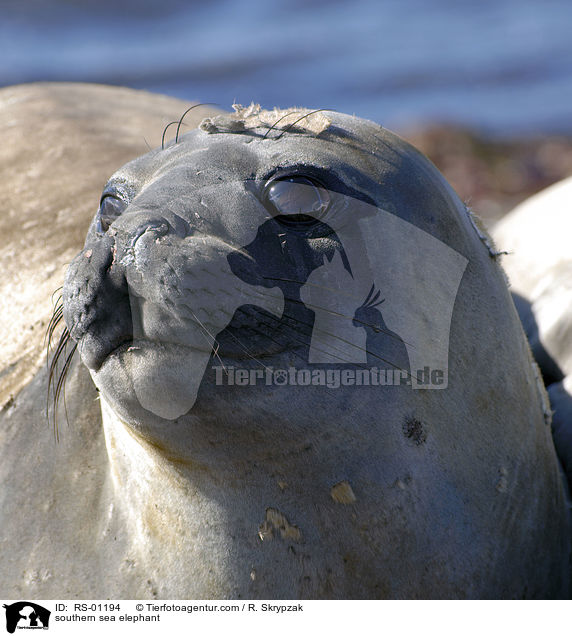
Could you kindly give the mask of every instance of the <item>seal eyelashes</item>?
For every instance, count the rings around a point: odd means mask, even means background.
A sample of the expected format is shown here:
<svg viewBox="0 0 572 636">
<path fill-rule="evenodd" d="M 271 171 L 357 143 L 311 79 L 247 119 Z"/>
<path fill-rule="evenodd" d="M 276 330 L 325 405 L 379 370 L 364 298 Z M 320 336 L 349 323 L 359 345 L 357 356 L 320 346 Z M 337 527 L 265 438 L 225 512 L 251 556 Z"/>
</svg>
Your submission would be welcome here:
<svg viewBox="0 0 572 636">
<path fill-rule="evenodd" d="M 174 121 L 169 122 L 165 127 L 162 134 L 161 149 L 164 150 L 165 148 L 165 136 L 167 131 L 171 125 L 177 124 L 177 128 L 175 138 L 175 144 L 177 144 L 179 139 L 180 130 L 184 119 L 187 114 L 194 109 L 203 106 L 213 106 L 217 104 L 211 103 L 199 103 L 192 106 L 185 110 L 179 119 Z"/>
<path fill-rule="evenodd" d="M 292 123 L 285 129 L 281 132 L 282 133 L 273 139 L 279 140 L 284 134 L 288 132 L 296 125 L 300 122 L 309 117 L 319 112 L 337 112 L 333 110 L 325 108 L 320 108 L 306 113 Z M 286 114 L 278 118 L 268 129 L 262 139 L 266 139 L 271 131 L 275 129 L 278 124 L 286 118 L 292 115 L 292 112 L 287 112 Z"/>
<path fill-rule="evenodd" d="M 168 123 L 165 127 L 163 131 L 161 145 L 161 149 L 164 150 L 165 148 L 165 137 L 166 133 L 170 126 L 177 124 L 178 124 L 178 120 L 176 120 Z"/>
<path fill-rule="evenodd" d="M 294 122 L 287 127 L 280 135 L 275 138 L 277 140 L 281 139 L 284 134 L 290 131 L 292 128 L 305 119 L 319 112 L 324 112 L 326 111 L 335 112 L 330 109 L 323 108 L 308 112 L 299 118 Z"/>
<path fill-rule="evenodd" d="M 197 104 L 190 107 L 182 114 L 178 122 L 176 134 L 175 139 L 175 144 L 179 143 L 178 142 L 180 130 L 181 126 L 186 115 L 195 108 L 199 107 L 200 106 L 214 106 L 217 104 L 211 103 L 200 103 L 202 104 Z"/>
<path fill-rule="evenodd" d="M 233 104 L 234 113 L 230 115 L 210 117 L 202 121 L 198 128 L 210 134 L 233 133 L 240 134 L 246 132 L 254 136 L 261 136 L 263 140 L 268 138 L 269 133 L 277 128 L 279 123 L 285 119 L 294 116 L 304 109 L 290 109 L 283 111 L 276 109 L 272 111 L 263 111 L 259 105 L 253 103 L 246 108 L 238 104 Z M 306 133 L 310 133 L 315 137 L 328 128 L 330 120 L 317 114 L 324 112 L 336 112 L 330 109 L 322 108 L 306 112 L 285 128 L 274 140 L 279 140 L 283 135 L 306 119 L 312 119 L 299 129 Z M 262 136 L 253 132 L 260 128 L 267 128 L 266 133 Z M 272 114 L 276 118 L 271 121 Z"/>
</svg>

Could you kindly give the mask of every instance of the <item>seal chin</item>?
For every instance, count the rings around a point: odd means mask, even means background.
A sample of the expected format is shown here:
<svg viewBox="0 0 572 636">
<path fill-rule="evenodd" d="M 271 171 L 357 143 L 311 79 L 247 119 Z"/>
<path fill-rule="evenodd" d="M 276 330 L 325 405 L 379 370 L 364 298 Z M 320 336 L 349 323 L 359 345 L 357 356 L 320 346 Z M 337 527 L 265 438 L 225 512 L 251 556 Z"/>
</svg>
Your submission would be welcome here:
<svg viewBox="0 0 572 636">
<path fill-rule="evenodd" d="M 79 341 L 78 348 L 83 364 L 91 371 L 98 371 L 108 358 L 127 348 L 132 344 L 133 340 L 132 336 L 127 336 L 123 338 L 119 338 L 112 342 L 105 341 L 95 338 L 89 331 Z"/>
<path fill-rule="evenodd" d="M 186 346 L 179 343 L 167 343 L 144 340 L 135 340 L 118 347 L 111 352 L 98 369 L 90 371 L 95 384 L 103 394 L 110 397 L 110 402 L 120 415 L 131 414 L 142 410 L 163 420 L 173 420 L 187 413 L 194 405 L 199 386 L 210 357 L 210 350 Z"/>
</svg>

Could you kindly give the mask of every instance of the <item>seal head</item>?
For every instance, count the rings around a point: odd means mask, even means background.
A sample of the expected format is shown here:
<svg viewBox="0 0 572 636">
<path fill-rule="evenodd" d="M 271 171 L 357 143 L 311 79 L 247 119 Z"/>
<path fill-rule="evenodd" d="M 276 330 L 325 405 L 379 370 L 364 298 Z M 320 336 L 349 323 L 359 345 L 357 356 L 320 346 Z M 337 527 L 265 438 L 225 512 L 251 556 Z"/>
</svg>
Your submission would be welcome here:
<svg viewBox="0 0 572 636">
<path fill-rule="evenodd" d="M 196 560 L 197 545 L 209 547 L 213 538 L 201 535 L 222 508 L 226 520 L 217 536 L 222 596 L 526 597 L 563 595 L 567 587 L 568 529 L 564 496 L 538 378 L 503 276 L 486 239 L 458 198 L 431 163 L 401 139 L 376 124 L 339 113 L 298 110 L 268 112 L 252 107 L 209 119 L 196 130 L 126 165 L 109 179 L 83 249 L 67 271 L 63 294 L 65 322 L 101 394 L 111 462 L 119 464 L 117 487 L 161 492 L 139 467 L 173 466 L 211 502 L 200 507 L 185 501 L 176 509 L 194 512 L 177 535 L 178 549 Z M 143 460 L 122 432 L 124 428 L 152 445 L 162 460 Z M 146 560 L 162 573 L 166 538 L 150 539 Z M 202 595 L 201 586 L 191 588 L 170 569 L 166 594 L 185 588 Z M 244 571 L 257 561 L 256 578 L 244 583 Z M 139 514 L 133 513 L 133 537 L 141 537 Z M 284 496 L 272 490 L 277 481 L 290 484 Z M 355 514 L 340 510 L 340 501 L 349 503 Z"/>
</svg>

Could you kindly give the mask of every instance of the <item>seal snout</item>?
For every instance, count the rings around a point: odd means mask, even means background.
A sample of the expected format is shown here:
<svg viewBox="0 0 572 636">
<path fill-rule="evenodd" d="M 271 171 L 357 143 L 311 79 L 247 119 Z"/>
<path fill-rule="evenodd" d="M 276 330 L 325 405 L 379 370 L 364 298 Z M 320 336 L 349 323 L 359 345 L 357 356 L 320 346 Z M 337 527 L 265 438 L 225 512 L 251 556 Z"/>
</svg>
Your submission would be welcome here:
<svg viewBox="0 0 572 636">
<path fill-rule="evenodd" d="M 116 251 L 114 242 L 111 237 L 100 238 L 97 245 L 88 245 L 72 262 L 66 274 L 63 290 L 63 308 L 64 320 L 72 338 L 78 342 L 78 348 L 84 364 L 91 370 L 97 370 L 109 354 L 122 344 L 133 340 L 133 326 L 127 285 L 124 274 L 115 262 Z"/>
</svg>

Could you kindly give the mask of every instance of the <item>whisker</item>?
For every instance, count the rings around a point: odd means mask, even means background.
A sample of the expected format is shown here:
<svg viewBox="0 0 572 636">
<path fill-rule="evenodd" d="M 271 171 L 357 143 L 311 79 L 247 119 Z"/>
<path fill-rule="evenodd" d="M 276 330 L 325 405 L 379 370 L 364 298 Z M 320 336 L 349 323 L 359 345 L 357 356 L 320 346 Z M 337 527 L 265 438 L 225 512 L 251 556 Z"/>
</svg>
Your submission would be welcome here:
<svg viewBox="0 0 572 636">
<path fill-rule="evenodd" d="M 293 325 L 281 324 L 282 328 L 286 327 L 291 331 L 288 335 L 289 338 L 293 338 L 300 343 L 306 345 L 307 341 L 300 337 L 297 330 Z M 249 328 L 256 332 L 256 333 L 265 337 L 284 348 L 285 343 L 273 337 L 267 332 L 250 326 Z M 283 316 L 304 326 L 308 327 L 308 330 L 313 326 L 287 314 L 283 314 Z M 259 324 L 274 329 L 276 325 L 259 319 Z M 295 351 L 293 351 L 294 355 L 300 358 L 303 362 L 308 362 L 302 355 Z M 276 323 L 280 323 L 280 319 L 270 314 L 268 317 Z M 348 361 L 340 358 L 344 362 Z M 326 353 L 324 350 L 322 353 Z"/>
<path fill-rule="evenodd" d="M 163 150 L 166 148 L 164 147 L 165 141 L 165 136 L 167 131 L 170 126 L 178 123 L 178 121 L 173 121 L 168 124 L 165 127 L 163 131 L 162 138 L 161 149 Z"/>
<path fill-rule="evenodd" d="M 366 353 L 367 354 L 371 354 L 389 364 L 393 364 L 370 351 L 366 347 L 362 347 L 352 342 L 345 339 L 334 333 L 319 328 L 314 325 L 313 329 L 332 338 L 336 339 L 357 349 Z M 391 365 L 397 368 L 400 368 L 395 365 Z M 345 362 L 351 362 L 346 360 L 342 360 Z M 389 333 L 386 335 L 390 335 Z"/>
<path fill-rule="evenodd" d="M 208 335 L 212 340 L 211 346 L 217 342 L 216 337 L 213 336 L 206 327 L 200 320 L 197 316 L 192 309 L 188 308 L 192 315 L 199 325 Z M 229 332 L 229 335 L 234 338 L 248 356 L 249 357 L 257 362 L 266 369 L 268 368 L 259 360 L 242 344 L 238 338 L 233 334 Z M 223 364 L 219 355 L 218 357 L 222 365 Z"/>
<path fill-rule="evenodd" d="M 284 343 L 271 336 L 266 332 L 260 330 L 253 327 L 250 327 L 254 332 L 267 338 L 276 344 L 282 347 L 284 346 Z M 296 356 L 300 358 L 304 363 L 308 361 L 300 354 L 296 351 L 291 352 Z M 263 321 L 261 321 L 261 324 L 267 326 L 271 326 L 270 324 Z M 304 343 L 306 342 L 299 338 L 299 342 L 306 344 Z"/>
<path fill-rule="evenodd" d="M 249 349 L 239 340 L 239 338 L 229 331 L 228 333 L 238 344 L 243 350 L 249 358 L 261 365 L 264 369 L 269 370 L 269 369 L 261 360 L 251 353 Z"/>
<path fill-rule="evenodd" d="M 294 303 L 302 305 L 315 311 L 316 309 L 330 313 L 334 315 L 348 319 L 355 320 L 365 326 L 378 328 L 380 332 L 384 333 L 398 341 L 402 341 L 407 345 L 415 348 L 413 344 L 406 341 L 396 334 L 389 330 L 380 328 L 374 323 L 370 323 L 360 320 L 355 319 L 355 313 L 353 317 L 344 313 L 337 312 L 328 308 L 317 305 L 310 305 L 299 300 L 290 298 L 289 300 Z M 277 280 L 287 282 L 293 282 L 303 284 L 299 281 L 286 279 L 263 277 L 267 280 Z M 316 286 L 320 288 L 328 289 L 326 286 Z M 386 300 L 384 299 L 377 304 L 380 304 Z"/>
<path fill-rule="evenodd" d="M 336 358 L 342 362 L 346 363 L 350 363 L 350 361 L 344 358 L 337 355 L 332 354 L 332 352 L 320 349 L 314 345 L 314 348 L 321 353 L 329 355 Z M 293 326 L 287 325 L 292 331 L 289 335 L 300 343 L 303 344 L 307 344 L 307 341 L 299 337 L 297 331 Z M 268 335 L 267 333 L 258 331 L 258 332 L 272 340 L 274 342 L 284 347 L 284 343 L 277 340 Z M 308 361 L 302 356 L 296 352 L 294 352 L 301 360 L 307 363 Z M 272 327 L 272 325 L 263 321 L 259 321 L 265 326 Z M 289 319 L 298 320 L 290 316 L 286 315 Z M 304 325 L 307 325 L 303 321 L 297 321 Z M 318 331 L 324 331 L 319 329 L 318 329 Z M 341 340 L 341 338 L 337 338 Z"/>
<path fill-rule="evenodd" d="M 202 332 L 206 339 L 208 344 L 210 344 L 213 350 L 213 353 L 220 362 L 226 373 L 226 369 L 221 357 L 218 353 L 219 345 L 218 341 L 215 339 L 201 322 L 198 319 L 192 310 L 190 310 L 196 320 L 203 331 Z"/>
<path fill-rule="evenodd" d="M 387 359 L 364 347 L 355 344 L 340 337 L 336 334 L 329 333 L 286 313 L 282 316 L 305 326 L 309 329 L 314 328 L 323 333 L 341 341 L 375 358 L 399 371 L 404 371 L 409 378 L 413 379 L 413 376 L 409 370 L 403 368 Z M 292 332 L 288 335 L 303 344 L 307 344 L 305 340 L 299 337 L 297 332 L 294 326 L 281 324 L 282 327 L 288 327 Z M 266 337 L 277 344 L 284 346 L 284 343 L 274 338 L 267 333 L 250 327 L 254 331 Z M 331 351 L 317 350 L 337 358 L 342 362 L 350 363 L 352 362 L 339 356 L 333 355 Z M 280 323 L 280 319 L 268 313 L 268 317 L 276 323 Z M 260 319 L 260 324 L 272 328 L 276 326 Z M 403 341 L 393 333 L 380 330 L 400 341 Z M 307 363 L 306 359 L 296 352 L 292 352 L 296 355 L 303 361 Z M 305 304 L 300 301 L 288 299 L 299 304 Z"/>
<path fill-rule="evenodd" d="M 54 333 L 56 329 L 59 324 L 63 319 L 63 306 L 61 305 L 56 307 L 48 324 L 44 338 L 44 344 L 47 348 L 48 357 L 50 351 Z"/>
<path fill-rule="evenodd" d="M 230 332 L 227 333 L 234 339 L 247 355 L 251 359 L 261 365 L 264 369 L 269 370 L 269 369 L 261 360 L 251 353 L 249 349 L 239 340 L 239 338 Z"/>
<path fill-rule="evenodd" d="M 293 114 L 292 112 L 287 112 L 287 113 L 275 121 L 272 125 L 267 131 L 263 137 L 263 139 L 266 139 L 269 133 L 273 130 L 274 130 L 278 123 L 282 121 L 286 118 Z"/>
<path fill-rule="evenodd" d="M 294 299 L 288 299 L 292 302 L 299 304 L 304 305 L 313 310 L 318 309 L 345 318 L 354 320 L 356 315 L 350 316 L 347 314 L 336 312 L 330 309 L 316 305 L 310 305 Z M 293 279 L 289 279 L 269 277 L 264 277 L 265 280 L 269 280 L 276 281 L 296 283 L 301 285 L 306 284 L 330 291 L 338 293 L 338 289 L 333 289 L 326 286 L 309 283 Z M 374 323 L 370 323 L 355 319 L 363 325 L 378 328 L 383 333 L 398 340 L 402 340 L 406 344 L 414 348 L 413 344 L 406 341 L 389 330 L 381 329 Z M 385 298 L 372 306 L 374 307 L 386 301 Z M 349 298 L 356 298 L 353 295 L 345 294 Z"/>
<path fill-rule="evenodd" d="M 51 298 L 53 305 L 54 303 L 53 298 L 56 293 L 63 290 L 63 286 L 59 286 L 61 287 L 56 288 L 52 294 Z M 62 297 L 60 293 L 58 300 Z M 57 300 L 55 304 L 57 304 L 58 301 Z"/>
<path fill-rule="evenodd" d="M 50 422 L 50 402 L 53 410 L 53 424 L 56 441 L 59 441 L 59 429 L 57 419 L 57 409 L 60 399 L 63 394 L 66 421 L 69 421 L 65 399 L 65 384 L 73 357 L 77 348 L 77 344 L 75 341 L 71 350 L 66 356 L 66 350 L 69 343 L 73 340 L 69 331 L 65 326 L 60 336 L 52 358 L 50 361 L 49 356 L 51 348 L 51 344 L 56 327 L 63 320 L 63 309 L 60 304 L 54 312 L 49 324 L 47 332 L 48 345 L 47 350 L 48 380 L 48 385 L 46 399 L 46 419 Z M 58 370 L 59 363 L 65 355 L 66 357 L 61 371 Z"/>
<path fill-rule="evenodd" d="M 55 438 L 59 442 L 59 431 L 57 417 L 58 404 L 63 395 L 66 418 L 69 421 L 65 399 L 65 383 L 77 345 L 73 340 L 67 327 L 64 322 L 62 287 L 58 287 L 52 294 L 52 300 L 54 308 L 46 329 L 44 337 L 44 345 L 46 349 L 46 361 L 48 376 L 48 382 L 46 398 L 46 419 L 50 423 L 50 405 L 53 412 L 53 426 Z M 63 322 L 63 328 L 54 348 L 54 342 L 56 331 Z M 74 345 L 68 354 L 67 349 L 71 340 Z M 53 296 L 60 292 L 55 301 Z M 64 359 L 63 366 L 59 363 Z"/>
<path fill-rule="evenodd" d="M 175 144 L 179 143 L 178 142 L 179 134 L 181 126 L 183 122 L 184 117 L 192 110 L 197 107 L 202 106 L 211 105 L 215 106 L 218 104 L 210 103 L 200 103 L 192 106 L 187 109 L 180 118 L 178 122 L 176 134 L 175 139 Z"/>
<path fill-rule="evenodd" d="M 47 341 L 47 358 L 46 362 L 49 368 L 53 367 L 57 362 L 58 358 L 61 354 L 61 350 L 65 345 L 69 337 L 69 333 L 65 327 L 59 338 L 55 353 L 51 363 L 49 363 L 49 357 L 52 346 L 52 342 L 55 330 L 57 326 L 63 318 L 61 311 L 58 317 L 51 322 L 46 333 Z"/>
<path fill-rule="evenodd" d="M 405 371 L 409 377 L 413 377 L 409 371 L 397 365 L 377 354 L 371 351 L 365 347 L 361 347 L 350 341 L 344 339 L 337 335 L 318 328 L 314 326 L 313 328 L 325 334 L 341 341 L 382 361 L 383 362 L 388 364 L 398 370 Z M 292 316 L 284 314 L 287 317 L 298 322 L 303 325 L 309 328 L 313 326 Z M 322 353 L 326 353 L 329 355 L 333 355 L 328 351 L 319 350 Z M 352 363 L 345 359 L 339 358 L 342 362 Z M 274 320 L 278 322 L 280 320 L 271 315 Z M 270 327 L 270 324 L 262 322 L 262 323 Z M 294 327 L 290 327 L 295 332 L 296 334 Z M 300 342 L 306 342 L 302 340 L 297 340 Z M 387 333 L 387 335 L 395 335 L 393 334 Z M 338 355 L 333 357 L 339 357 Z"/>
<path fill-rule="evenodd" d="M 345 340 L 336 334 L 333 334 L 317 327 L 313 324 L 307 323 L 298 318 L 285 313 L 283 313 L 283 316 L 304 326 L 310 329 L 316 330 L 341 341 L 364 352 L 392 365 L 397 369 L 401 369 L 401 368 L 364 347 L 361 347 L 350 341 Z M 380 331 L 391 337 L 392 337 L 401 342 L 407 343 L 393 333 L 391 332 L 379 329 Z M 289 298 L 291 302 L 306 306 L 300 301 Z M 335 312 L 330 312 L 336 315 L 347 318 L 349 317 L 344 314 L 340 314 Z M 295 327 L 288 325 L 281 325 L 283 326 L 287 326 L 296 333 Z M 278 323 L 281 320 L 273 316 L 269 316 Z M 267 323 L 262 323 L 270 327 L 273 325 Z M 324 308 L 320 308 L 327 311 L 331 311 Z M 347 360 L 342 360 L 345 362 L 350 362 Z M 377 325 L 369 325 L 373 327 Z"/>
<path fill-rule="evenodd" d="M 325 111 L 334 112 L 332 109 L 325 108 L 321 108 L 307 113 L 295 121 L 291 124 L 277 137 L 274 139 L 278 140 L 293 127 L 301 121 L 306 118 L 316 113 Z"/>
<path fill-rule="evenodd" d="M 413 376 L 409 370 L 405 369 L 374 353 L 365 348 L 360 347 L 351 343 L 347 343 L 357 347 L 357 348 L 387 364 L 391 365 L 394 369 L 405 372 L 409 378 L 413 379 Z M 266 333 L 255 329 L 251 327 L 254 331 L 266 337 L 282 347 L 284 343 L 283 343 L 273 338 Z M 301 355 L 294 351 L 293 353 L 304 362 L 309 362 Z M 352 362 L 337 356 L 333 356 L 346 363 L 352 364 Z M 331 351 L 326 351 L 318 349 L 318 351 L 332 355 Z M 272 326 L 262 320 L 261 324 L 268 326 Z M 305 341 L 297 337 L 298 342 L 305 343 Z M 345 341 L 334 334 L 329 334 L 343 341 Z M 295 338 L 296 336 L 296 332 L 292 326 Z M 272 317 L 276 320 L 276 318 Z"/>
<path fill-rule="evenodd" d="M 75 341 L 71 350 L 66 359 L 56 387 L 56 390 L 54 398 L 54 425 L 56 440 L 59 441 L 59 429 L 57 423 L 57 417 L 55 409 L 63 391 L 63 401 L 66 420 L 69 423 L 69 418 L 67 408 L 65 389 L 65 384 L 71 363 L 77 347 L 77 343 Z"/>
<path fill-rule="evenodd" d="M 215 341 L 217 347 L 213 347 L 213 351 L 212 352 L 214 356 L 218 359 L 223 369 L 227 375 L 228 377 L 228 372 L 218 352 L 218 351 L 220 347 L 220 343 L 217 342 L 219 341 Z"/>
<path fill-rule="evenodd" d="M 55 352 L 51 361 L 49 365 L 50 374 L 50 378 L 55 374 L 58 361 L 69 340 L 70 336 L 69 332 L 64 327 L 64 330 L 60 336 Z"/>
</svg>

